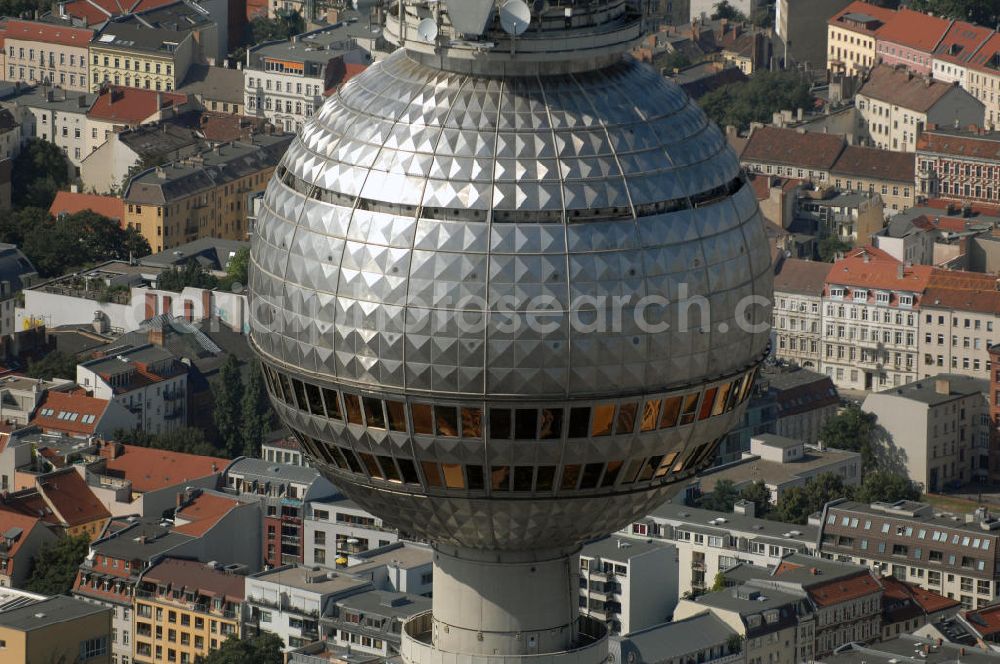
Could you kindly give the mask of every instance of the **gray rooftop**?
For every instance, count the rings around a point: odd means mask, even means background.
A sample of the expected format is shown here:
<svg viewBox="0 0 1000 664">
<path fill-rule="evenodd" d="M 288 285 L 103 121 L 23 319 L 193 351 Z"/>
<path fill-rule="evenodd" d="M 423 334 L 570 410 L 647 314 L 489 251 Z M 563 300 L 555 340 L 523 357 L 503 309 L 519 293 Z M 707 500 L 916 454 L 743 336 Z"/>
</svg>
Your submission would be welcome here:
<svg viewBox="0 0 1000 664">
<path fill-rule="evenodd" d="M 214 148 L 183 160 L 145 171 L 132 179 L 122 199 L 132 203 L 160 205 L 196 194 L 261 171 L 276 166 L 294 138 L 292 134 L 255 135 L 252 143 L 237 141 Z"/>
<path fill-rule="evenodd" d="M 212 271 L 224 271 L 233 255 L 241 249 L 248 248 L 250 243 L 246 241 L 214 238 L 200 238 L 200 239 L 151 255 L 139 259 L 140 264 L 164 268 L 182 266 L 192 260 L 196 260 L 206 269 Z"/>
<path fill-rule="evenodd" d="M 95 34 L 91 47 L 111 48 L 128 51 L 140 51 L 168 57 L 172 57 L 175 49 L 183 40 L 190 37 L 191 28 L 168 29 L 148 27 L 131 17 L 125 21 L 110 22 Z"/>
<path fill-rule="evenodd" d="M 65 90 L 61 88 L 33 87 L 22 87 L 16 89 L 15 93 L 5 100 L 8 105 L 13 103 L 22 108 L 26 107 L 60 111 L 64 113 L 74 113 L 85 114 L 97 99 L 96 94 Z"/>
<path fill-rule="evenodd" d="M 270 58 L 303 63 L 305 65 L 312 65 L 319 71 L 306 71 L 307 76 L 322 75 L 323 69 L 333 56 L 356 48 L 354 40 L 349 34 L 346 24 L 337 23 L 330 26 L 295 36 L 290 40 L 269 42 L 254 47 L 249 51 L 250 68 L 258 69 L 263 58 Z"/>
<path fill-rule="evenodd" d="M 878 394 L 898 397 L 933 406 L 949 402 L 956 399 L 979 393 L 985 394 L 989 392 L 989 381 L 957 374 L 939 374 L 876 393 Z M 938 381 L 948 381 L 948 392 L 938 391 Z"/>
<path fill-rule="evenodd" d="M 652 540 L 643 540 L 630 537 L 626 538 L 614 536 L 610 536 L 584 545 L 580 555 L 584 557 L 599 558 L 603 560 L 623 562 L 648 553 L 662 550 L 669 546 L 665 543 Z"/>
<path fill-rule="evenodd" d="M 285 566 L 251 575 L 248 579 L 285 586 L 322 595 L 337 594 L 347 591 L 360 589 L 369 586 L 370 582 L 351 575 L 339 572 L 333 572 L 317 567 L 295 566 Z M 249 586 L 247 592 L 247 600 L 251 601 L 251 594 Z"/>
<path fill-rule="evenodd" d="M 403 593 L 379 590 L 370 590 L 365 592 L 357 593 L 336 601 L 337 606 L 353 610 L 368 615 L 377 615 L 388 618 L 407 618 L 431 609 L 431 600 L 421 596 Z"/>
<path fill-rule="evenodd" d="M 142 158 L 153 158 L 173 153 L 180 150 L 202 144 L 203 140 L 193 129 L 174 122 L 163 122 L 155 124 L 141 125 L 121 132 L 116 136 L 119 142 L 128 147 Z"/>
<path fill-rule="evenodd" d="M 807 525 L 791 524 L 733 513 L 723 513 L 671 503 L 666 503 L 651 512 L 649 516 L 655 519 L 680 524 L 686 529 L 704 533 L 721 534 L 737 534 L 757 538 L 765 537 L 774 540 L 787 542 L 787 546 L 792 547 L 795 543 L 802 542 L 813 544 L 818 540 L 818 527 Z"/>
<path fill-rule="evenodd" d="M 742 616 L 758 614 L 768 610 L 790 605 L 798 605 L 805 600 L 802 596 L 770 588 L 763 589 L 746 586 L 741 586 L 703 594 L 697 597 L 693 601 L 704 606 L 722 610 L 737 612 Z"/>
<path fill-rule="evenodd" d="M 184 80 L 184 84 L 177 88 L 177 92 L 237 104 L 243 104 L 244 75 L 242 70 L 232 69 L 195 63 L 190 67 Z"/>
<path fill-rule="evenodd" d="M 183 33 L 195 29 L 202 29 L 215 25 L 208 12 L 193 2 L 175 2 L 162 5 L 138 13 L 125 16 L 119 19 L 119 23 Z"/>
<path fill-rule="evenodd" d="M 770 389 L 781 391 L 794 389 L 806 385 L 829 380 L 829 376 L 803 368 L 790 368 L 765 366 L 761 371 L 760 378 L 766 380 Z"/>
<path fill-rule="evenodd" d="M 797 459 L 788 462 L 770 461 L 757 456 L 749 456 L 726 465 L 709 469 L 699 476 L 700 488 L 705 492 L 710 492 L 721 479 L 730 480 L 738 487 L 758 481 L 763 481 L 769 485 L 775 486 L 788 482 L 804 473 L 821 470 L 855 457 L 860 463 L 860 454 L 856 452 L 829 448 L 822 450 L 812 447 L 806 447 L 804 454 Z M 768 434 L 759 434 L 752 437 L 761 439 L 768 436 L 796 445 L 802 445 L 801 441 L 794 440 Z M 776 447 L 785 447 L 779 443 Z"/>
<path fill-rule="evenodd" d="M 871 515 L 922 524 L 974 533 L 984 538 L 1000 536 L 1000 530 L 991 529 L 987 526 L 996 522 L 997 515 L 988 513 L 985 527 L 981 526 L 979 521 L 971 515 L 956 515 L 939 511 L 931 504 L 914 501 L 900 501 L 896 503 L 874 503 L 870 504 L 852 501 L 844 501 L 830 506 L 830 510 L 839 510 Z"/>
<path fill-rule="evenodd" d="M 1000 653 L 946 643 L 939 645 L 935 640 L 909 635 L 903 635 L 897 638 L 868 646 L 857 644 L 850 644 L 823 658 L 824 664 L 953 664 L 958 661 L 964 664 L 998 664 L 1000 660 Z M 922 650 L 926 645 L 926 654 L 917 655 L 916 651 Z"/>
<path fill-rule="evenodd" d="M 767 433 L 762 433 L 751 436 L 770 447 L 785 449 L 801 446 L 803 443 L 799 440 L 775 434 Z"/>
<path fill-rule="evenodd" d="M 425 545 L 408 542 L 397 542 L 392 544 L 367 551 L 351 557 L 352 564 L 348 568 L 351 573 L 360 574 L 384 565 L 406 569 L 411 569 L 432 563 L 433 554 L 431 548 Z M 353 564 L 356 560 L 358 564 Z"/>
<path fill-rule="evenodd" d="M 319 472 L 313 468 L 289 464 L 278 464 L 260 459 L 245 457 L 232 463 L 226 471 L 227 475 L 243 477 L 246 481 L 256 479 L 263 482 L 290 482 L 309 485 L 321 477 Z"/>
<path fill-rule="evenodd" d="M 622 637 L 617 644 L 621 654 L 616 661 L 627 662 L 658 662 L 676 659 L 715 646 L 726 644 L 737 633 L 720 619 L 706 609 L 705 613 L 677 621 L 660 624 Z M 635 652 L 635 660 L 631 657 Z M 615 649 L 615 643 L 610 648 Z"/>
<path fill-rule="evenodd" d="M 155 522 L 138 520 L 135 524 L 118 531 L 112 537 L 92 543 L 92 549 L 106 556 L 123 560 L 139 560 L 148 561 L 194 539 L 190 536 L 174 532 Z"/>
<path fill-rule="evenodd" d="M 63 595 L 57 595 L 44 600 L 22 606 L 0 613 L 0 626 L 19 631 L 29 631 L 96 614 L 107 613 L 110 629 L 110 611 L 108 607 L 95 604 Z"/>
</svg>

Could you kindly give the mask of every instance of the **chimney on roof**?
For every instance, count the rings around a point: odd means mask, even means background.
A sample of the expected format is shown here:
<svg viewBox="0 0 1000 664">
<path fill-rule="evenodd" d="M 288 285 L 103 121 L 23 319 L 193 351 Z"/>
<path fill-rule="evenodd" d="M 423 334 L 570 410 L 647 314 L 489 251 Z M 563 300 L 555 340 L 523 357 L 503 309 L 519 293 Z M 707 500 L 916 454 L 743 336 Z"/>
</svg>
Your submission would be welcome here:
<svg viewBox="0 0 1000 664">
<path fill-rule="evenodd" d="M 897 265 L 897 279 L 901 279 L 900 280 L 904 278 L 904 272 L 905 266 L 901 263 Z"/>
<path fill-rule="evenodd" d="M 947 379 L 940 378 L 935 380 L 935 390 L 937 394 L 946 395 L 950 395 L 950 381 Z"/>
<path fill-rule="evenodd" d="M 149 329 L 148 338 L 149 343 L 159 347 L 163 347 L 165 341 L 164 337 L 165 337 L 164 331 L 162 327 L 153 327 Z"/>
<path fill-rule="evenodd" d="M 156 109 L 158 113 L 163 107 L 163 99 L 161 91 L 156 91 Z"/>
<path fill-rule="evenodd" d="M 864 263 L 870 263 L 871 258 L 869 253 L 867 251 L 863 251 L 862 254 L 862 258 Z"/>
<path fill-rule="evenodd" d="M 815 575 L 819 575 L 820 573 L 819 569 L 815 567 L 811 567 L 813 568 L 810 568 L 810 574 Z"/>
</svg>

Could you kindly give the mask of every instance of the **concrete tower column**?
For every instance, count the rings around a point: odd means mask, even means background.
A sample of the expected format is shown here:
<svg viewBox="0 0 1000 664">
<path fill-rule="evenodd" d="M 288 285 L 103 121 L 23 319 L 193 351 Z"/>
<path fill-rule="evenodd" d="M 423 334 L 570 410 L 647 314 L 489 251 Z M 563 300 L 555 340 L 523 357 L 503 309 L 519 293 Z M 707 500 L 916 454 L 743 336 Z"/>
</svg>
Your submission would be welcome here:
<svg viewBox="0 0 1000 664">
<path fill-rule="evenodd" d="M 462 549 L 436 545 L 434 559 L 433 642 L 439 650 L 472 655 L 501 656 L 533 655 L 570 650 L 577 640 L 578 606 L 578 576 L 574 555 L 580 547 L 557 550 L 517 552 Z"/>
</svg>

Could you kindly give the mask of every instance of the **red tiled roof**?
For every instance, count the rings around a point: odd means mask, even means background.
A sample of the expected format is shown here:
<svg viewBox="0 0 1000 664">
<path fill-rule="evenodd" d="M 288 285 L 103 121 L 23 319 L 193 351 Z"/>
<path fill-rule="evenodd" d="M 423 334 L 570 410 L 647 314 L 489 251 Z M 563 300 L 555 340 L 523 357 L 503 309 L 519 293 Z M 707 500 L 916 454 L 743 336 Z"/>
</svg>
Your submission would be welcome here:
<svg viewBox="0 0 1000 664">
<path fill-rule="evenodd" d="M 28 515 L 6 510 L 0 510 L 0 534 L 6 533 L 13 528 L 20 528 L 22 532 L 18 538 L 13 541 L 11 545 L 4 553 L 5 557 L 10 558 L 14 558 L 23 544 L 29 537 L 32 531 L 39 522 L 39 518 Z"/>
<path fill-rule="evenodd" d="M 87 48 L 93 36 L 93 31 L 88 29 L 64 26 L 38 22 L 13 19 L 7 19 L 5 34 L 5 39 L 16 39 Z"/>
<path fill-rule="evenodd" d="M 975 219 L 976 215 L 981 215 L 1000 216 L 1000 205 L 992 205 L 974 202 L 972 203 L 964 202 L 957 207 L 963 207 L 968 206 L 973 214 L 969 219 L 970 221 Z M 923 204 L 924 207 L 946 210 L 956 205 L 956 201 L 938 198 L 926 200 Z"/>
<path fill-rule="evenodd" d="M 830 606 L 849 601 L 874 593 L 878 592 L 882 589 L 869 572 L 865 571 L 853 577 L 841 579 L 836 579 L 809 587 L 807 592 L 814 603 L 821 607 Z"/>
<path fill-rule="evenodd" d="M 90 435 L 94 433 L 109 404 L 109 401 L 80 394 L 49 391 L 36 410 L 31 422 L 45 431 L 79 435 Z M 94 417 L 87 422 L 82 421 L 90 416 Z M 47 409 L 51 409 L 52 413 L 44 414 Z M 59 414 L 65 414 L 61 419 Z"/>
<path fill-rule="evenodd" d="M 950 131 L 942 132 L 931 130 L 926 130 L 917 137 L 916 150 L 965 157 L 990 160 L 1000 160 L 1000 133 L 992 132 L 981 136 L 971 133 L 956 134 Z"/>
<path fill-rule="evenodd" d="M 805 169 L 828 170 L 833 166 L 844 147 L 845 143 L 842 135 L 821 133 L 807 133 L 792 129 L 764 126 L 753 129 L 745 148 L 740 156 L 741 161 L 773 163 L 778 164 L 791 164 Z"/>
<path fill-rule="evenodd" d="M 997 282 L 997 276 L 991 274 L 954 270 L 934 269 L 928 287 L 967 291 L 987 290 L 996 290 Z"/>
<path fill-rule="evenodd" d="M 922 304 L 926 307 L 940 307 L 960 311 L 994 314 L 1000 311 L 1000 291 L 995 290 L 960 290 L 948 288 L 942 288 L 930 287 L 925 292 Z"/>
<path fill-rule="evenodd" d="M 865 246 L 854 248 L 845 253 L 845 257 L 854 257 L 852 256 L 863 257 L 867 254 L 871 259 L 887 261 L 894 263 L 901 262 L 887 252 L 872 245 L 865 245 Z"/>
<path fill-rule="evenodd" d="M 933 268 L 925 265 L 906 266 L 894 260 L 885 260 L 870 254 L 871 258 L 866 262 L 863 256 L 855 254 L 837 262 L 831 267 L 827 276 L 827 285 L 857 286 L 868 289 L 897 290 L 920 294 L 926 289 L 930 280 Z M 874 301 L 875 293 L 869 292 L 869 298 Z M 902 277 L 900 277 L 900 268 L 902 268 Z"/>
<path fill-rule="evenodd" d="M 36 480 L 39 489 L 66 525 L 75 526 L 92 522 L 96 520 L 110 518 L 111 514 L 91 490 L 84 479 L 73 468 L 41 477 Z"/>
<path fill-rule="evenodd" d="M 187 96 L 182 94 L 116 86 L 109 86 L 95 101 L 87 113 L 88 118 L 120 123 L 139 124 L 151 117 L 162 108 L 187 103 Z M 161 107 L 157 106 L 157 99 L 161 99 Z"/>
<path fill-rule="evenodd" d="M 877 31 L 877 38 L 879 42 L 889 42 L 929 53 L 935 49 L 948 31 L 951 24 L 950 20 L 911 10 L 904 7 L 893 13 L 887 23 Z"/>
<path fill-rule="evenodd" d="M 895 12 L 891 9 L 885 8 L 859 0 L 852 3 L 829 19 L 827 23 L 841 28 L 865 34 L 874 35 L 878 28 L 890 20 Z M 877 22 L 873 31 L 847 22 L 844 17 L 850 14 L 859 15 L 866 15 Z"/>
<path fill-rule="evenodd" d="M 999 74 L 993 58 L 1000 52 L 1000 33 L 994 33 L 984 45 L 969 59 L 968 64 L 971 68 L 989 73 L 995 75 Z"/>
<path fill-rule="evenodd" d="M 210 529 L 224 516 L 240 504 L 238 500 L 212 494 L 202 493 L 181 509 L 176 511 L 175 516 L 190 522 L 176 527 L 172 530 L 179 533 L 197 537 L 201 536 Z"/>
<path fill-rule="evenodd" d="M 868 79 L 861 88 L 858 94 L 908 109 L 925 112 L 936 104 L 957 85 L 923 77 L 906 70 L 886 65 L 879 65 L 873 69 Z"/>
<path fill-rule="evenodd" d="M 913 186 L 915 175 L 915 159 L 913 154 L 858 146 L 846 146 L 831 169 L 832 174 L 902 182 L 906 182 L 908 186 Z"/>
<path fill-rule="evenodd" d="M 781 262 L 779 270 L 774 277 L 774 292 L 787 292 L 805 294 L 818 296 L 822 295 L 827 276 L 830 270 L 829 263 L 809 261 L 791 258 L 787 258 Z"/>
<path fill-rule="evenodd" d="M 962 21 L 955 21 L 940 42 L 934 52 L 935 58 L 947 61 L 962 63 L 967 62 L 989 38 L 994 33 L 991 29 Z"/>
<path fill-rule="evenodd" d="M 775 187 L 779 187 L 787 193 L 792 191 L 806 182 L 802 179 L 778 177 L 761 174 L 749 173 L 748 178 L 755 195 L 758 200 L 764 200 L 770 198 L 770 190 Z"/>
<path fill-rule="evenodd" d="M 921 608 L 925 613 L 930 614 L 945 610 L 959 607 L 961 602 L 924 589 L 914 584 L 910 584 L 902 581 L 893 576 L 887 576 L 880 579 L 885 596 L 900 600 L 908 599 Z"/>
<path fill-rule="evenodd" d="M 966 622 L 978 631 L 984 637 L 1000 632 L 1000 604 L 995 604 L 973 611 L 963 611 L 962 614 Z"/>
<path fill-rule="evenodd" d="M 107 460 L 107 469 L 115 471 L 131 481 L 133 490 L 141 493 L 176 485 L 191 480 L 204 477 L 223 470 L 229 462 L 227 459 L 162 450 L 131 445 L 122 445 L 123 453 L 116 458 Z"/>
<path fill-rule="evenodd" d="M 89 25 L 104 22 L 110 17 L 115 17 L 130 13 L 142 11 L 173 3 L 177 0 L 74 0 L 65 4 L 66 14 L 75 18 L 83 19 Z"/>
<path fill-rule="evenodd" d="M 86 210 L 92 211 L 114 220 L 121 222 L 124 218 L 124 201 L 120 198 L 91 194 L 63 191 L 58 191 L 49 211 L 53 217 L 57 217 L 61 214 L 72 214 Z"/>
<path fill-rule="evenodd" d="M 201 594 L 213 597 L 223 597 L 235 602 L 242 602 L 245 596 L 244 588 L 245 577 L 241 575 L 229 574 L 215 569 L 200 561 L 174 558 L 165 558 L 152 567 L 143 574 L 143 580 L 162 585 L 170 585 L 176 589 L 196 590 Z"/>
</svg>

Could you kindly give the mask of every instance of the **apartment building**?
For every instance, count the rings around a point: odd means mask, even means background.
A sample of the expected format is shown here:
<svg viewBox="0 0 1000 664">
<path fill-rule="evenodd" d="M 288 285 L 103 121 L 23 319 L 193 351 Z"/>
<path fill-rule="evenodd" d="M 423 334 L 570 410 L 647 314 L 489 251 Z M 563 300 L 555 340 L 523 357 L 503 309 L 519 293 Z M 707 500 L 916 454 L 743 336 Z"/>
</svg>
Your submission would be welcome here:
<svg viewBox="0 0 1000 664">
<path fill-rule="evenodd" d="M 866 244 L 868 238 L 883 227 L 885 215 L 885 206 L 880 194 L 863 190 L 856 191 L 849 189 L 845 191 L 828 189 L 818 191 L 808 192 L 800 198 L 797 211 L 798 219 L 812 221 L 817 233 L 822 237 L 835 237 L 851 245 Z M 849 180 L 848 184 L 853 185 L 855 181 Z"/>
<path fill-rule="evenodd" d="M 755 517 L 752 503 L 740 503 L 732 514 L 725 514 L 668 502 L 621 531 L 622 535 L 671 543 L 676 547 L 679 573 L 678 593 L 682 596 L 704 591 L 711 586 L 717 574 L 743 563 L 762 569 L 772 568 L 780 562 L 783 556 L 798 552 L 812 554 L 816 549 L 818 538 L 818 528 L 807 525 L 793 525 Z"/>
<path fill-rule="evenodd" d="M 981 101 L 954 83 L 946 83 L 917 75 L 907 68 L 878 65 L 855 96 L 855 102 L 868 142 L 881 149 L 914 153 L 919 133 L 930 124 L 940 125 L 983 126 L 985 107 Z"/>
<path fill-rule="evenodd" d="M 942 372 L 967 376 L 989 381 L 991 365 L 989 347 L 1000 340 L 1000 292 L 994 288 L 990 290 L 958 290 L 932 286 L 926 289 L 920 315 L 920 345 L 919 349 L 920 375 L 924 378 Z"/>
<path fill-rule="evenodd" d="M 991 469 L 988 459 L 989 448 L 988 406 L 986 396 L 989 384 L 985 380 L 950 374 L 940 374 L 866 396 L 862 409 L 877 416 L 879 425 L 885 433 L 885 453 L 899 463 L 911 480 L 922 486 L 926 491 L 935 492 L 959 486 L 974 479 L 987 479 Z"/>
<path fill-rule="evenodd" d="M 367 67 L 371 56 L 358 48 L 343 22 L 292 37 L 289 41 L 264 43 L 248 50 L 244 69 L 245 85 L 245 114 L 265 118 L 276 126 L 290 132 L 299 130 L 321 105 L 328 90 L 336 88 Z"/>
<path fill-rule="evenodd" d="M 3 105 L 14 114 L 21 127 L 22 140 L 36 138 L 53 143 L 62 150 L 73 168 L 78 169 L 87 153 L 88 146 L 86 136 L 88 126 L 86 114 L 96 97 L 91 94 L 60 89 L 49 89 L 34 87 L 21 91 L 15 96 L 3 101 Z"/>
<path fill-rule="evenodd" d="M 21 587 L 28 579 L 34 565 L 34 559 L 42 546 L 51 546 L 57 541 L 58 537 L 54 529 L 39 517 L 10 511 L 0 510 L 0 588 Z"/>
<path fill-rule="evenodd" d="M 812 655 L 812 631 L 815 621 L 811 616 L 808 601 L 800 595 L 772 589 L 765 590 L 746 585 L 704 594 L 692 599 L 680 599 L 674 614 L 674 620 L 684 620 L 708 611 L 723 622 L 742 638 L 746 664 L 794 664 Z"/>
<path fill-rule="evenodd" d="M 867 249 L 862 249 L 835 263 L 829 272 L 823 298 L 823 347 L 822 369 L 839 388 L 869 390 L 902 385 L 916 379 L 918 372 L 917 348 L 918 310 L 922 295 L 931 278 L 932 270 L 929 266 L 909 266 Z"/>
<path fill-rule="evenodd" d="M 822 298 L 830 264 L 789 258 L 785 258 L 778 264 L 774 279 L 773 330 L 775 341 L 772 345 L 774 356 L 806 368 L 819 369 L 821 358 L 822 330 Z"/>
<path fill-rule="evenodd" d="M 883 641 L 917 630 L 925 625 L 935 623 L 953 616 L 961 608 L 961 603 L 955 599 L 950 599 L 912 583 L 902 581 L 891 575 L 879 577 L 879 582 L 883 589 L 881 630 Z"/>
<path fill-rule="evenodd" d="M 162 661 L 192 664 L 220 646 L 229 636 L 240 637 L 244 628 L 244 576 L 224 571 L 216 564 L 176 558 L 166 558 L 153 565 L 139 576 L 133 607 L 133 664 L 142 664 Z"/>
<path fill-rule="evenodd" d="M 282 464 L 278 465 L 259 459 L 241 458 L 229 465 L 220 481 L 226 492 L 239 496 L 241 500 L 258 502 L 264 514 L 262 547 L 265 563 L 273 567 L 303 562 L 305 546 L 315 546 L 317 537 L 311 541 L 307 540 L 303 520 L 308 502 L 337 494 L 337 489 L 314 468 Z"/>
<path fill-rule="evenodd" d="M 675 546 L 654 540 L 643 540 L 612 536 L 585 545 L 579 555 L 580 577 L 579 601 L 581 614 L 601 621 L 607 624 L 612 634 L 627 635 L 665 622 L 673 613 L 679 595 L 677 585 L 677 552 Z"/>
<path fill-rule="evenodd" d="M 114 134 L 138 127 L 144 124 L 155 123 L 175 117 L 190 109 L 187 98 L 184 94 L 158 92 L 150 90 L 109 85 L 103 86 L 87 113 L 88 127 L 86 133 L 87 143 L 84 153 L 87 158 Z M 157 131 L 163 131 L 162 127 L 157 127 Z"/>
<path fill-rule="evenodd" d="M 649 628 L 609 642 L 610 655 L 616 661 L 636 661 L 663 664 L 674 662 L 697 662 L 701 664 L 745 664 L 744 644 L 740 635 L 706 608 L 703 612 L 681 620 L 676 620 Z"/>
<path fill-rule="evenodd" d="M 853 2 L 827 20 L 827 71 L 852 76 L 862 76 L 875 66 L 877 54 L 876 36 L 879 29 L 891 19 L 894 13 L 892 10 L 865 2 Z"/>
<path fill-rule="evenodd" d="M 804 130 L 764 126 L 757 126 L 752 128 L 747 142 L 740 155 L 741 164 L 750 172 L 804 179 L 817 183 L 828 183 L 831 179 L 831 172 L 845 145 L 843 136 L 823 133 L 809 133 Z"/>
<path fill-rule="evenodd" d="M 862 146 L 846 145 L 831 170 L 834 187 L 841 190 L 878 194 L 882 200 L 886 214 L 903 210 L 913 206 L 916 201 L 916 189 L 914 185 L 914 160 L 911 154 L 881 150 Z M 856 239 L 862 244 L 871 241 L 866 233 L 860 233 Z"/>
<path fill-rule="evenodd" d="M 985 126 L 995 130 L 1000 129 L 1000 33 L 993 33 L 986 42 L 969 60 L 966 82 L 967 89 L 985 105 Z"/>
<path fill-rule="evenodd" d="M 1000 204 L 1000 162 L 996 161 L 1000 149 L 1000 132 L 990 132 L 980 129 L 946 127 L 934 125 L 926 127 L 919 135 L 916 147 L 916 186 L 920 194 L 926 197 L 957 201 L 963 204 Z"/>
<path fill-rule="evenodd" d="M 876 32 L 876 57 L 878 61 L 893 67 L 898 65 L 921 76 L 930 76 L 933 68 L 933 54 L 947 34 L 953 23 L 950 19 L 930 15 L 903 7 L 894 12 L 890 20 Z"/>
<path fill-rule="evenodd" d="M 394 543 L 356 554 L 347 555 L 347 569 L 352 575 L 369 580 L 376 589 L 426 597 L 431 597 L 433 577 L 433 551 L 428 545 L 401 540 Z"/>
<path fill-rule="evenodd" d="M 978 608 L 993 603 L 999 593 L 996 553 L 1000 537 L 1000 521 L 982 509 L 973 515 L 958 516 L 942 514 L 929 504 L 910 501 L 868 504 L 847 501 L 830 503 L 822 516 L 820 551 L 823 556 L 873 568 L 952 599 L 959 599 L 965 608 Z"/>
<path fill-rule="evenodd" d="M 307 565 L 320 565 L 333 567 L 337 558 L 358 553 L 392 544 L 398 540 L 398 532 L 383 525 L 381 518 L 375 517 L 351 500 L 339 494 L 307 502 L 303 524 L 303 562 Z"/>
<path fill-rule="evenodd" d="M 191 31 L 147 27 L 141 24 L 110 21 L 96 33 L 89 49 L 90 91 L 97 92 L 104 84 L 168 91 L 174 90 L 183 82 L 190 64 L 195 61 L 195 40 Z"/>
<path fill-rule="evenodd" d="M 303 455 L 301 446 L 294 436 L 289 435 L 269 440 L 262 441 L 260 455 L 262 459 L 273 463 L 286 464 L 301 466 L 306 466 L 310 465 L 307 458 Z"/>
<path fill-rule="evenodd" d="M 806 368 L 778 366 L 774 370 L 762 371 L 758 378 L 774 402 L 775 434 L 814 446 L 819 443 L 819 432 L 824 422 L 838 411 L 840 403 L 839 395 L 831 379 L 826 375 Z"/>
<path fill-rule="evenodd" d="M 335 644 L 352 652 L 382 658 L 398 658 L 401 647 L 401 636 L 404 623 L 422 614 L 430 616 L 432 602 L 430 598 L 383 590 L 368 590 L 333 600 L 332 610 L 323 614 L 320 619 L 321 632 L 327 643 Z"/>
<path fill-rule="evenodd" d="M 123 195 L 126 206 L 126 224 L 135 228 L 147 239 L 154 253 L 202 238 L 246 239 L 249 230 L 246 224 L 246 203 L 251 193 L 265 189 L 275 168 L 292 140 L 292 135 L 257 135 L 248 143 L 237 141 L 216 147 L 183 160 L 145 171 L 131 179 Z"/>
<path fill-rule="evenodd" d="M 12 597 L 7 594 L 0 605 L 0 641 L 3 645 L 2 660 L 9 662 L 83 662 L 89 664 L 113 664 L 110 647 L 111 627 L 110 612 L 106 609 L 60 595 L 44 598 L 33 596 Z"/>
<path fill-rule="evenodd" d="M 136 416 L 139 429 L 155 434 L 185 427 L 187 423 L 187 400 L 188 366 L 167 349 L 150 344 L 135 347 L 121 347 L 109 349 L 102 357 L 77 365 L 77 383 L 98 398 L 120 403 Z"/>
<path fill-rule="evenodd" d="M 88 49 L 94 32 L 90 29 L 8 18 L 3 29 L 3 45 L 6 50 L 6 80 L 34 85 L 57 85 L 68 90 L 83 92 L 89 91 L 88 62 Z"/>
<path fill-rule="evenodd" d="M 320 636 L 319 622 L 321 615 L 328 611 L 332 600 L 373 589 L 370 582 L 351 575 L 309 566 L 284 565 L 246 577 L 245 593 L 249 625 L 272 632 L 281 638 L 287 651 L 318 640 Z"/>
<path fill-rule="evenodd" d="M 978 51 L 993 35 L 992 29 L 961 21 L 952 21 L 949 28 L 934 50 L 932 57 L 932 73 L 934 78 L 947 83 L 957 83 L 965 89 L 971 91 L 968 79 L 970 61 Z"/>
</svg>

